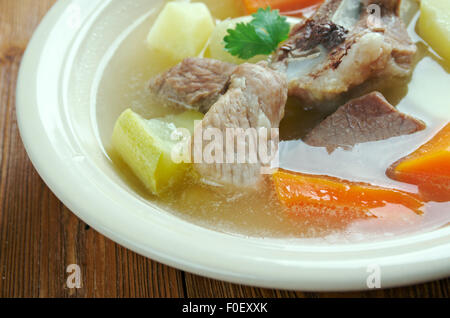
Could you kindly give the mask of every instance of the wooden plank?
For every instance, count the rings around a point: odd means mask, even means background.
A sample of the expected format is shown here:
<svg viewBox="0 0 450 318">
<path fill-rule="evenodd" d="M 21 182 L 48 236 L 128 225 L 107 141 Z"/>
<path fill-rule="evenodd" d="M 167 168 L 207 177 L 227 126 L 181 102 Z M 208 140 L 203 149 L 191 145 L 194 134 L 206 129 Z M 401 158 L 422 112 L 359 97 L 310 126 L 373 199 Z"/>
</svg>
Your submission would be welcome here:
<svg viewBox="0 0 450 318">
<path fill-rule="evenodd" d="M 118 245 L 104 237 L 76 218 L 51 192 L 42 181 L 30 163 L 20 139 L 15 112 L 15 88 L 20 61 L 29 39 L 42 17 L 56 0 L 1 0 L 0 5 L 0 297 L 207 297 L 394 297 L 449 297 L 449 279 L 411 287 L 362 293 L 328 293 L 324 294 L 283 291 L 255 288 L 230 284 L 181 272 L 140 256 Z M 79 264 L 82 272 L 82 289 L 69 289 L 66 285 L 67 274 L 66 269 L 69 264 Z"/>
</svg>

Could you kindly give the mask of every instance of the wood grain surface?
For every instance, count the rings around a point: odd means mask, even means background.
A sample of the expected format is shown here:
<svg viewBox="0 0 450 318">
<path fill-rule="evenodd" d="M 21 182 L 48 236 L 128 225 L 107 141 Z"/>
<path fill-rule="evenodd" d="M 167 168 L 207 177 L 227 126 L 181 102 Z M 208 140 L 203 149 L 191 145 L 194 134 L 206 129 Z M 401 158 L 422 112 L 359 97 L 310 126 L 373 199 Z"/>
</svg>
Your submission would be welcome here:
<svg viewBox="0 0 450 318">
<path fill-rule="evenodd" d="M 19 135 L 15 111 L 15 89 L 18 70 L 24 50 L 35 28 L 55 0 L 0 0 L 0 274 L 0 297 L 337 297 L 449 297 L 449 279 L 410 287 L 359 293 L 307 293 L 262 289 L 235 285 L 200 277 L 171 268 L 140 256 L 118 245 L 101 235 L 78 219 L 56 198 L 40 178 L 27 157 Z M 66 285 L 67 276 L 66 269 L 69 264 L 79 264 L 82 270 L 82 284 L 80 289 L 69 289 Z"/>
</svg>

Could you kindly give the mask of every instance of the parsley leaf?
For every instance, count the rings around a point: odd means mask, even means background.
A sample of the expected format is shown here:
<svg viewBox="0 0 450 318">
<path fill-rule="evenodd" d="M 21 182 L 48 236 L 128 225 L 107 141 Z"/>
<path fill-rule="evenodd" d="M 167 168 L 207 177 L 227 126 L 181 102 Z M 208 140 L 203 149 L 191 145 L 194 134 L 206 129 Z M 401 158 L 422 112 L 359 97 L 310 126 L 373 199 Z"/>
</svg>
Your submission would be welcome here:
<svg viewBox="0 0 450 318">
<path fill-rule="evenodd" d="M 278 10 L 272 11 L 269 6 L 266 10 L 262 9 L 259 9 L 258 12 L 252 15 L 254 18 L 251 23 L 256 29 L 259 34 L 264 36 L 264 35 L 269 37 L 271 41 L 275 46 L 274 51 L 280 42 L 285 41 L 288 37 L 290 30 L 290 25 L 287 21 L 286 17 L 280 16 Z"/>
<path fill-rule="evenodd" d="M 267 9 L 259 9 L 257 13 L 253 14 L 253 20 L 249 23 L 238 23 L 235 29 L 227 29 L 228 35 L 224 37 L 225 48 L 230 54 L 246 60 L 258 55 L 268 55 L 275 51 L 279 44 L 288 38 L 290 26 L 285 17 L 280 16 L 278 10 L 272 11 L 269 6 Z"/>
<path fill-rule="evenodd" d="M 269 38 L 261 36 L 253 25 L 249 24 L 241 23 L 237 23 L 235 30 L 231 29 L 227 30 L 229 34 L 224 38 L 225 44 L 226 42 L 225 48 L 230 54 L 246 60 L 258 55 L 262 54 L 267 55 L 273 51 L 273 47 Z"/>
</svg>

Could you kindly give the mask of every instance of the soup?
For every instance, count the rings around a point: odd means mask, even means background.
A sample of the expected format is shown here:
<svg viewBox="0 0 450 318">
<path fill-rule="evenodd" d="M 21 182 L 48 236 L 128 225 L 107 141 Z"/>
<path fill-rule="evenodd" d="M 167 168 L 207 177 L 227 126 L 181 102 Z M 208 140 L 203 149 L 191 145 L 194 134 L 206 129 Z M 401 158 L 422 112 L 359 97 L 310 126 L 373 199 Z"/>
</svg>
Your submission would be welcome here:
<svg viewBox="0 0 450 318">
<path fill-rule="evenodd" d="M 272 175 L 265 175 L 256 188 L 250 190 L 237 187 L 225 187 L 199 181 L 195 178 L 184 177 L 182 184 L 157 195 L 151 193 L 111 144 L 114 122 L 102 121 L 102 113 L 130 108 L 136 113 L 147 119 L 183 113 L 183 109 L 169 106 L 153 95 L 148 88 L 148 81 L 176 65 L 167 55 L 147 47 L 145 40 L 159 12 L 144 14 L 142 19 L 125 31 L 121 41 L 111 49 L 112 54 L 108 59 L 97 91 L 97 118 L 105 153 L 132 189 L 149 201 L 186 220 L 218 231 L 248 236 L 313 239 L 329 241 L 353 241 L 380 239 L 393 236 L 430 230 L 447 225 L 450 220 L 450 203 L 443 200 L 424 200 L 419 213 L 400 203 L 391 202 L 370 208 L 370 215 L 359 216 L 346 213 L 338 213 L 339 207 L 310 207 L 302 203 L 302 209 L 294 209 L 281 200 Z M 398 111 L 422 121 L 426 124 L 426 128 L 415 133 L 397 136 L 383 140 L 359 143 L 351 147 L 339 147 L 333 150 L 309 145 L 302 140 L 316 127 L 335 112 L 336 107 L 313 107 L 301 97 L 290 95 L 286 103 L 285 114 L 280 124 L 279 170 L 302 176 L 324 176 L 363 187 L 366 193 L 374 187 L 419 195 L 418 185 L 394 180 L 386 175 L 386 171 L 393 163 L 410 154 L 437 134 L 449 122 L 448 95 L 447 89 L 450 85 L 449 65 L 432 50 L 418 35 L 415 28 L 419 13 L 418 8 L 411 6 L 410 10 L 403 12 L 403 19 L 408 22 L 407 31 L 417 47 L 410 76 L 389 79 L 383 78 L 369 79 L 339 95 L 342 105 L 353 99 L 374 91 L 380 92 Z M 242 1 L 198 1 L 205 3 L 215 19 L 233 18 L 247 15 Z M 210 53 L 206 49 L 203 54 L 208 58 Z"/>
</svg>

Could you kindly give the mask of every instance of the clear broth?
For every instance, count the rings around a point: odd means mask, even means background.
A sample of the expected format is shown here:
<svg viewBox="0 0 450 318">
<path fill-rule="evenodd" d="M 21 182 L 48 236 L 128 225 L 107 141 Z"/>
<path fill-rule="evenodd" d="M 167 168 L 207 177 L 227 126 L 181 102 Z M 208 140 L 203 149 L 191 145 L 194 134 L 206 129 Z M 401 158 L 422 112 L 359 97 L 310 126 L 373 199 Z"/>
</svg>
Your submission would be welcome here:
<svg viewBox="0 0 450 318">
<path fill-rule="evenodd" d="M 111 53 L 99 83 L 97 97 L 97 113 L 99 133 L 107 155 L 118 172 L 132 189 L 147 200 L 186 220 L 218 231 L 251 236 L 286 238 L 320 238 L 329 241 L 354 241 L 380 239 L 397 235 L 429 230 L 444 226 L 450 222 L 450 203 L 429 203 L 425 206 L 423 215 L 418 215 L 402 206 L 394 206 L 374 211 L 378 217 L 341 222 L 331 221 L 326 211 L 319 211 L 314 218 L 293 214 L 279 203 L 269 177 L 258 192 L 231 192 L 205 185 L 187 182 L 163 197 L 157 197 L 150 195 L 122 161 L 113 151 L 109 151 L 110 140 L 115 120 L 124 109 L 130 108 L 147 118 L 163 116 L 177 111 L 152 102 L 146 87 L 148 79 L 172 66 L 170 61 L 147 49 L 144 40 L 156 13 L 152 13 L 139 24 L 124 31 L 124 40 L 111 49 Z M 381 91 L 389 101 L 402 111 L 425 121 L 428 127 L 425 131 L 409 136 L 404 136 L 383 141 L 358 145 L 352 150 L 338 150 L 330 155 L 323 149 L 308 147 L 300 140 L 305 134 L 329 114 L 309 110 L 293 98 L 289 99 L 286 109 L 286 115 L 281 124 L 280 133 L 283 141 L 281 147 L 281 167 L 295 171 L 314 174 L 326 174 L 349 180 L 367 182 L 380 186 L 401 188 L 407 191 L 416 191 L 414 186 L 398 183 L 385 177 L 385 170 L 392 163 L 411 152 L 431 138 L 450 118 L 448 103 L 450 81 L 449 68 L 420 38 L 414 30 L 417 15 L 412 18 L 408 29 L 419 48 L 415 70 L 410 79 L 393 81 L 371 81 L 348 93 L 347 98 L 358 96 L 375 89 Z M 205 1 L 217 19 L 244 15 L 240 0 L 221 1 Z"/>
</svg>

